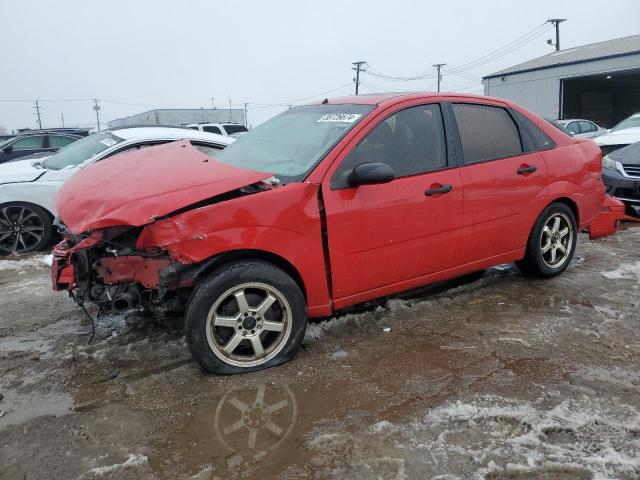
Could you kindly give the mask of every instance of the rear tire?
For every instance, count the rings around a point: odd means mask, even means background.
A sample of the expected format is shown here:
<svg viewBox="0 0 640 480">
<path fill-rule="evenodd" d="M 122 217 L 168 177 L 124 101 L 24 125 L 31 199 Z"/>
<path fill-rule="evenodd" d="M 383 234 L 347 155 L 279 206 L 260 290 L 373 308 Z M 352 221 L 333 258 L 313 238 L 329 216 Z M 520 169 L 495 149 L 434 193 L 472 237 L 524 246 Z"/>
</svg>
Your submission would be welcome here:
<svg viewBox="0 0 640 480">
<path fill-rule="evenodd" d="M 0 255 L 7 255 L 13 253 L 24 253 L 42 249 L 51 241 L 53 230 L 51 218 L 48 212 L 41 207 L 33 204 L 21 202 L 11 202 L 0 205 Z"/>
<path fill-rule="evenodd" d="M 307 323 L 305 300 L 300 288 L 288 274 L 274 265 L 257 260 L 233 262 L 216 271 L 202 281 L 195 289 L 187 307 L 185 315 L 185 334 L 187 343 L 194 357 L 206 371 L 216 374 L 234 374 L 255 371 L 279 365 L 290 360 L 302 345 Z"/>
<path fill-rule="evenodd" d="M 564 203 L 557 202 L 548 206 L 542 213 L 535 223 L 527 243 L 525 257 L 516 263 L 520 270 L 527 275 L 543 278 L 548 278 L 558 275 L 567 268 L 574 254 L 577 242 L 577 225 L 573 211 Z"/>
</svg>

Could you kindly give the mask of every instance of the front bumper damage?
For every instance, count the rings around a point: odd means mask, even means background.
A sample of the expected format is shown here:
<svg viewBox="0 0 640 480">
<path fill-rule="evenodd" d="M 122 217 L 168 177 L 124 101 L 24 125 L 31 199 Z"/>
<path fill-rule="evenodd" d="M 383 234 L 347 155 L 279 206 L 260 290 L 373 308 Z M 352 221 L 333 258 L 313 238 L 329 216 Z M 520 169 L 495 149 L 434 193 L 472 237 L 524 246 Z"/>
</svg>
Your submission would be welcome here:
<svg viewBox="0 0 640 480">
<path fill-rule="evenodd" d="M 117 313 L 136 308 L 169 311 L 181 311 L 187 295 L 184 290 L 193 286 L 195 280 L 193 274 L 198 272 L 198 266 L 178 263 L 171 260 L 166 252 L 160 251 L 147 252 L 124 248 L 118 249 L 113 246 L 118 244 L 109 238 L 109 229 L 95 231 L 90 235 L 80 239 L 71 236 L 66 238 L 53 248 L 52 285 L 54 290 L 67 290 L 77 303 L 82 304 L 88 301 L 103 309 Z"/>
</svg>

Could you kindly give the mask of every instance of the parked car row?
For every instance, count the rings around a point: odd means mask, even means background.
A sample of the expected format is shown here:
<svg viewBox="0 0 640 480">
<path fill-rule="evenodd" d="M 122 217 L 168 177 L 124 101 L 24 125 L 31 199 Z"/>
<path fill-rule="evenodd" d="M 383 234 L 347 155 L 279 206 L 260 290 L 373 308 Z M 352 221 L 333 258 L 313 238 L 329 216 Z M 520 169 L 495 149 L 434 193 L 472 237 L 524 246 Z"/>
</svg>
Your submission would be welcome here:
<svg viewBox="0 0 640 480">
<path fill-rule="evenodd" d="M 212 133 L 230 136 L 237 138 L 247 132 L 248 130 L 245 126 L 235 123 L 193 123 L 186 125 L 187 128 Z"/>
<path fill-rule="evenodd" d="M 603 129 L 593 122 L 582 119 L 568 119 L 551 121 L 557 127 L 578 138 L 592 138 L 600 148 L 603 156 L 603 178 L 608 194 L 620 200 L 625 204 L 627 215 L 640 216 L 640 113 L 636 113 L 627 118 L 609 130 Z"/>
<path fill-rule="evenodd" d="M 51 131 L 29 131 L 10 138 L 0 144 L 0 164 L 20 158 L 37 154 L 42 157 L 51 155 L 60 149 L 84 137 L 74 133 Z"/>
<path fill-rule="evenodd" d="M 133 308 L 184 313 L 187 344 L 201 366 L 212 373 L 240 373 L 278 365 L 292 358 L 302 343 L 308 318 L 326 316 L 352 305 L 507 262 L 516 262 L 525 274 L 546 278 L 560 274 L 571 262 L 579 234 L 617 202 L 606 198 L 602 177 L 601 152 L 593 141 L 571 136 L 512 102 L 471 95 L 416 93 L 345 97 L 290 109 L 259 126 L 228 147 L 208 157 L 188 140 L 136 150 L 78 169 L 59 189 L 56 209 L 63 239 L 54 249 L 52 277 L 55 290 L 69 290 L 79 304 L 93 303 L 105 311 L 121 312 Z M 95 139 L 116 144 L 125 134 L 115 130 Z M 50 159 L 64 168 L 64 150 Z"/>
<path fill-rule="evenodd" d="M 640 141 L 615 150 L 603 157 L 603 180 L 608 194 L 622 201 L 626 206 L 628 215 L 640 216 Z"/>
</svg>

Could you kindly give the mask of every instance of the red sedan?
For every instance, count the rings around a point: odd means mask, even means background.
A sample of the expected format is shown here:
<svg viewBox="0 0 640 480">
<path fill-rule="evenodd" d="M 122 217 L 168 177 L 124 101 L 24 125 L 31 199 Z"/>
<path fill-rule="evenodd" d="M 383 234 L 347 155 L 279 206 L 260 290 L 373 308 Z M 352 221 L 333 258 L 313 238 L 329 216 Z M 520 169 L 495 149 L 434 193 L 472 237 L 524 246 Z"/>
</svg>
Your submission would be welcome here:
<svg viewBox="0 0 640 480">
<path fill-rule="evenodd" d="M 125 154 L 83 169 L 65 184 L 57 199 L 64 240 L 54 249 L 53 288 L 71 290 L 76 300 L 116 311 L 138 308 L 184 311 L 187 343 L 198 362 L 210 372 L 229 374 L 271 367 L 291 359 L 302 343 L 308 317 L 327 316 L 344 307 L 507 262 L 515 262 L 525 274 L 549 278 L 562 272 L 572 260 L 578 232 L 587 228 L 603 206 L 605 191 L 601 178 L 601 153 L 592 141 L 572 138 L 537 116 L 506 100 L 469 95 L 415 93 L 345 97 L 290 109 L 253 130 L 214 158 L 183 141 Z"/>
</svg>

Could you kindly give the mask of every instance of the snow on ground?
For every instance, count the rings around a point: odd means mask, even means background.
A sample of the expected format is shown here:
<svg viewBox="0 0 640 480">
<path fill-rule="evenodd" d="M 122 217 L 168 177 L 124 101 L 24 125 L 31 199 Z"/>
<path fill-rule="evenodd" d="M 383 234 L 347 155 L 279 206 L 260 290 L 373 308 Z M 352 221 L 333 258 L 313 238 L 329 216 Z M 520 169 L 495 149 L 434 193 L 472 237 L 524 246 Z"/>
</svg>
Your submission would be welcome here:
<svg viewBox="0 0 640 480">
<path fill-rule="evenodd" d="M 609 279 L 616 279 L 631 278 L 633 275 L 640 279 L 640 260 L 634 264 L 622 264 L 619 268 L 615 270 L 601 273 L 603 276 Z"/>
<path fill-rule="evenodd" d="M 640 414 L 632 406 L 602 398 L 584 397 L 552 401 L 544 397 L 534 402 L 525 402 L 494 396 L 481 396 L 467 400 L 454 401 L 436 408 L 408 423 L 376 422 L 364 430 L 352 429 L 348 422 L 333 422 L 319 426 L 307 436 L 307 447 L 315 452 L 312 463 L 326 466 L 326 472 L 353 478 L 364 478 L 364 472 L 374 477 L 384 473 L 385 478 L 418 478 L 419 471 L 446 472 L 446 479 L 543 479 L 602 480 L 616 478 L 635 478 L 640 469 Z M 393 466 L 393 456 L 403 458 L 402 464 Z M 384 460 L 385 468 L 376 467 L 376 463 Z"/>
<path fill-rule="evenodd" d="M 20 271 L 29 268 L 40 268 L 52 266 L 53 254 L 46 254 L 44 255 L 36 255 L 15 259 L 4 259 L 0 260 L 0 271 Z"/>
<path fill-rule="evenodd" d="M 107 475 L 111 478 L 114 478 L 110 476 L 118 473 L 122 473 L 122 471 L 132 467 L 136 467 L 148 463 L 148 460 L 146 456 L 139 454 L 129 454 L 127 459 L 122 463 L 93 468 L 81 477 L 83 478 L 102 477 Z"/>
</svg>

